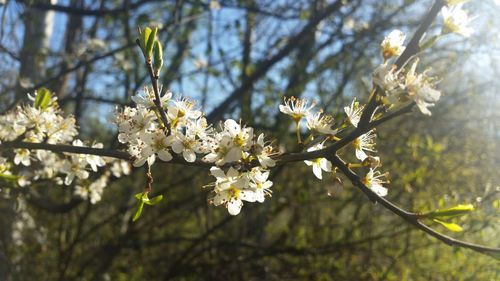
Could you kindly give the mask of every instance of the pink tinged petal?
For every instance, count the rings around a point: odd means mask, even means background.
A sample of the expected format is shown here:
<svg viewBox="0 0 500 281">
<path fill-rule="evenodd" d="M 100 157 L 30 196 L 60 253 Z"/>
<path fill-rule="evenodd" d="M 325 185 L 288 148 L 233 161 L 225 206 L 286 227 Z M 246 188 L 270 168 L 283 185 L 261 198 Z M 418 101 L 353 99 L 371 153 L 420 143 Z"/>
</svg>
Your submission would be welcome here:
<svg viewBox="0 0 500 281">
<path fill-rule="evenodd" d="M 184 150 L 183 152 L 183 156 L 186 161 L 190 163 L 194 162 L 196 159 L 196 154 L 191 150 Z"/>
<path fill-rule="evenodd" d="M 227 203 L 227 207 L 229 214 L 234 216 L 239 214 L 243 205 L 242 201 L 238 199 L 232 199 Z"/>
<path fill-rule="evenodd" d="M 313 171 L 314 175 L 319 179 L 322 180 L 322 171 L 319 165 L 313 165 Z"/>
</svg>

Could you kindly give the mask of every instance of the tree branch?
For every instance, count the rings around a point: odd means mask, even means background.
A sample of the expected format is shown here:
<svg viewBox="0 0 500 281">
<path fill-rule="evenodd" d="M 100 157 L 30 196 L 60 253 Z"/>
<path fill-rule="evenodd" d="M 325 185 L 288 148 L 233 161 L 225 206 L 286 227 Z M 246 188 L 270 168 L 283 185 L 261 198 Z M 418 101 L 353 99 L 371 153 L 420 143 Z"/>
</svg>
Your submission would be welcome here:
<svg viewBox="0 0 500 281">
<path fill-rule="evenodd" d="M 374 192 L 363 184 L 359 176 L 355 174 L 352 170 L 348 168 L 345 162 L 336 155 L 326 158 L 331 161 L 333 165 L 339 168 L 351 182 L 355 186 L 359 188 L 363 192 L 364 192 L 371 201 L 381 204 L 382 206 L 403 219 L 420 230 L 450 246 L 456 246 L 473 250 L 485 254 L 500 254 L 500 248 L 494 248 L 462 241 L 440 233 L 419 221 L 420 214 L 407 211 L 400 208 L 388 200 L 379 196 Z"/>
</svg>

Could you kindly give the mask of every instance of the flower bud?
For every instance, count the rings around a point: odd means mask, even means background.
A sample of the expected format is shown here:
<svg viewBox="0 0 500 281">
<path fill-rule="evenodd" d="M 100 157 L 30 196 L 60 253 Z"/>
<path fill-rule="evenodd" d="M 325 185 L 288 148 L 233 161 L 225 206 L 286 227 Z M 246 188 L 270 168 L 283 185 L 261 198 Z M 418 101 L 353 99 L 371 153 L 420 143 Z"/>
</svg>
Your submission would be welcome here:
<svg viewBox="0 0 500 281">
<path fill-rule="evenodd" d="M 156 41 L 154 47 L 154 57 L 153 55 L 154 60 L 153 64 L 154 74 L 155 76 L 159 76 L 163 63 L 163 52 L 161 43 L 158 41 Z"/>
</svg>

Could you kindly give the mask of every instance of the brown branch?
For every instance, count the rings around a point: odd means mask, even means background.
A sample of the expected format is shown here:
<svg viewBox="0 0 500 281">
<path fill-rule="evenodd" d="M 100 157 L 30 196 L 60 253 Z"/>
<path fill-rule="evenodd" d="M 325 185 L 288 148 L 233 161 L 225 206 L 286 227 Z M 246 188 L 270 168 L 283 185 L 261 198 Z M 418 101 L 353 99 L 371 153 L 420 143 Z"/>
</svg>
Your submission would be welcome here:
<svg viewBox="0 0 500 281">
<path fill-rule="evenodd" d="M 46 150 L 54 152 L 93 155 L 105 157 L 108 157 L 125 160 L 131 160 L 132 156 L 128 153 L 124 151 L 115 150 L 111 149 L 107 149 L 88 147 L 76 146 L 64 144 L 35 143 L 18 141 L 11 142 L 4 142 L 0 144 L 0 150 L 5 149 L 13 149 L 18 148 L 40 150 Z M 198 160 L 194 162 L 190 163 L 186 161 L 181 157 L 174 154 L 172 160 L 166 163 L 179 164 L 187 166 L 204 167 L 211 167 L 213 163 L 208 163 Z"/>
<path fill-rule="evenodd" d="M 400 208 L 385 198 L 379 196 L 365 185 L 362 182 L 359 176 L 355 174 L 352 170 L 348 168 L 345 162 L 336 155 L 334 155 L 328 158 L 332 163 L 342 171 L 351 182 L 354 185 L 367 195 L 368 198 L 374 202 L 381 204 L 385 208 L 402 218 L 406 221 L 420 230 L 450 246 L 457 246 L 470 249 L 485 254 L 489 254 L 500 253 L 500 248 L 494 248 L 462 241 L 440 233 L 431 228 L 420 221 L 418 213 L 409 212 Z"/>
<path fill-rule="evenodd" d="M 86 9 L 72 6 L 68 6 L 57 4 L 52 4 L 40 2 L 37 2 L 33 4 L 30 4 L 30 1 L 23 0 L 18 2 L 23 3 L 32 8 L 45 11 L 52 11 L 64 13 L 74 16 L 87 16 L 100 17 L 108 15 L 116 16 L 126 12 L 130 9 L 134 9 L 138 8 L 143 5 L 152 2 L 159 2 L 162 0 L 141 0 L 134 3 L 129 4 L 128 7 L 113 9 Z"/>
<path fill-rule="evenodd" d="M 294 161 L 306 160 L 318 158 L 323 158 L 329 155 L 333 155 L 340 149 L 356 139 L 360 136 L 385 122 L 390 120 L 393 118 L 410 111 L 414 104 L 414 102 L 378 120 L 371 121 L 372 116 L 378 105 L 377 100 L 377 96 L 380 90 L 378 87 L 373 92 L 367 105 L 364 110 L 357 128 L 349 134 L 337 142 L 323 149 L 310 152 L 295 153 L 284 155 L 278 159 L 279 164 Z M 445 3 L 443 0 L 437 0 L 422 21 L 422 22 L 410 41 L 410 42 L 403 53 L 396 62 L 396 65 L 401 66 L 412 56 L 416 54 L 419 50 L 419 43 L 422 36 L 429 27 Z"/>
<path fill-rule="evenodd" d="M 397 68 L 401 68 L 413 55 L 417 54 L 420 50 L 419 44 L 423 36 L 434 20 L 441 9 L 445 4 L 445 0 L 436 0 L 431 8 L 427 14 L 426 14 L 418 28 L 403 52 L 398 58 L 395 63 Z M 363 126 L 369 123 L 373 114 L 378 106 L 378 96 L 382 90 L 377 87 L 371 96 L 369 101 L 364 110 L 359 123 L 359 126 Z"/>
<path fill-rule="evenodd" d="M 160 92 L 158 82 L 159 77 L 154 74 L 153 66 L 150 60 L 146 62 L 146 67 L 150 77 L 155 97 L 153 101 L 155 105 L 156 109 L 160 115 L 161 120 L 165 128 L 166 133 L 168 136 L 171 132 L 170 131 L 170 124 L 167 118 L 166 113 L 161 103 L 160 96 Z M 139 44 L 139 42 L 137 39 L 137 44 Z"/>
<path fill-rule="evenodd" d="M 327 17 L 337 11 L 342 5 L 342 1 L 336 1 L 327 7 L 315 17 L 310 20 L 307 25 L 304 26 L 299 33 L 289 39 L 286 45 L 273 56 L 269 59 L 265 59 L 256 64 L 256 70 L 243 81 L 240 87 L 236 89 L 220 104 L 210 113 L 206 116 L 208 121 L 212 122 L 220 118 L 223 114 L 240 96 L 251 88 L 257 80 L 263 76 L 276 64 L 298 47 L 307 38 L 311 31 L 315 29 L 318 24 Z"/>
<path fill-rule="evenodd" d="M 381 118 L 374 120 L 370 120 L 377 106 L 376 95 L 380 90 L 376 89 L 373 94 L 360 122 L 359 126 L 346 136 L 328 147 L 321 150 L 309 152 L 287 154 L 276 157 L 279 166 L 289 162 L 294 162 L 319 158 L 327 158 L 357 187 L 373 202 L 378 203 L 410 224 L 450 246 L 458 246 L 486 254 L 500 253 L 500 248 L 488 247 L 458 240 L 440 233 L 424 224 L 420 220 L 421 216 L 417 213 L 407 211 L 397 206 L 388 200 L 379 196 L 365 185 L 359 176 L 350 169 L 343 160 L 336 155 L 337 151 L 345 146 L 363 134 L 386 122 L 411 111 L 414 106 L 413 102 L 387 114 Z M 0 143 L 0 149 L 9 148 L 41 149 L 56 152 L 87 154 L 111 157 L 127 160 L 131 160 L 131 155 L 126 152 L 108 149 L 103 149 L 88 147 L 80 147 L 69 145 L 61 145 L 41 143 L 32 143 L 15 141 Z M 257 74 L 248 78 L 249 82 L 245 83 L 231 94 L 229 98 L 214 111 L 212 116 L 215 117 L 221 114 L 220 108 L 228 105 L 249 87 L 275 63 L 291 51 L 303 37 L 304 29 L 289 42 L 294 42 L 283 49 L 273 58 L 263 62 Z M 418 45 L 421 38 L 445 2 L 438 0 L 427 14 L 402 55 L 396 60 L 396 66 L 401 67 L 412 56 L 419 51 Z M 146 64 L 153 86 L 155 97 L 154 103 L 161 116 L 161 120 L 168 129 L 169 124 L 164 110 L 160 102 L 160 93 L 158 83 L 158 77 L 154 75 L 152 65 L 149 60 Z M 193 163 L 189 163 L 176 155 L 170 163 L 195 166 L 210 167 L 212 163 L 206 163 L 198 160 Z M 336 10 L 333 4 L 328 10 L 323 13 L 323 17 Z M 318 23 L 311 23 L 312 27 Z"/>
</svg>

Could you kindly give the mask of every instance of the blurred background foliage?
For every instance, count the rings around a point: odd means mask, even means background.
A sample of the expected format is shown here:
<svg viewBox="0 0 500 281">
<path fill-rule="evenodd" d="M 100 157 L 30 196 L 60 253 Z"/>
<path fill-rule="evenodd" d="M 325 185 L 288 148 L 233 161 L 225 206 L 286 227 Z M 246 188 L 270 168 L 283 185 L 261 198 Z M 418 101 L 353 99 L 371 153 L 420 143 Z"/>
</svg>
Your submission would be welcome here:
<svg viewBox="0 0 500 281">
<path fill-rule="evenodd" d="M 55 92 L 66 112 L 76 115 L 83 139 L 103 141 L 107 147 L 119 148 L 112 119 L 115 107 L 131 103 L 130 97 L 149 82 L 135 43 L 137 26 L 156 25 L 162 28 L 159 35 L 164 47 L 166 69 L 161 78 L 163 87 L 197 100 L 213 123 L 226 117 L 239 118 L 275 139 L 277 145 L 293 150 L 295 145 L 290 120 L 277 112 L 278 105 L 284 96 L 300 96 L 316 100 L 324 109 L 342 119 L 342 110 L 354 97 L 363 102 L 368 98 L 371 71 L 382 62 L 378 43 L 393 29 L 398 28 L 411 35 L 432 1 L 318 0 L 310 1 L 272 0 L 166 1 L 144 0 L 107 1 L 101 0 L 40 0 L 1 1 L 0 52 L 0 110 L 6 110 L 34 89 L 44 85 Z M 134 194 L 141 191 L 145 182 L 143 169 L 136 169 L 131 176 L 114 181 L 106 188 L 102 201 L 94 205 L 75 197 L 73 189 L 41 182 L 0 194 L 0 279 L 9 280 L 498 280 L 500 276 L 498 260 L 474 252 L 449 247 L 420 232 L 380 206 L 374 205 L 345 179 L 343 193 L 332 198 L 326 193 L 334 179 L 330 177 L 319 182 L 302 162 L 273 169 L 273 197 L 261 204 L 246 204 L 238 217 L 230 217 L 224 209 L 207 205 L 208 191 L 202 187 L 211 181 L 207 169 L 161 164 L 154 165 L 154 194 L 162 194 L 167 198 L 154 207 L 147 207 L 139 221 L 131 223 L 135 205 Z M 472 202 L 478 211 L 459 220 L 466 231 L 452 234 L 440 225 L 432 224 L 436 229 L 459 239 L 499 247 L 499 116 L 499 7 L 492 1 L 470 1 L 465 6 L 475 18 L 473 25 L 477 30 L 469 40 L 450 34 L 419 55 L 422 67 L 432 67 L 431 73 L 440 77 L 443 96 L 430 118 L 413 112 L 378 128 L 378 150 L 385 170 L 391 172 L 388 199 L 405 209 L 422 212 Z M 428 32 L 428 36 L 440 33 L 441 21 L 439 17 Z M 343 152 L 348 160 L 353 151 L 348 146 Z"/>
</svg>

